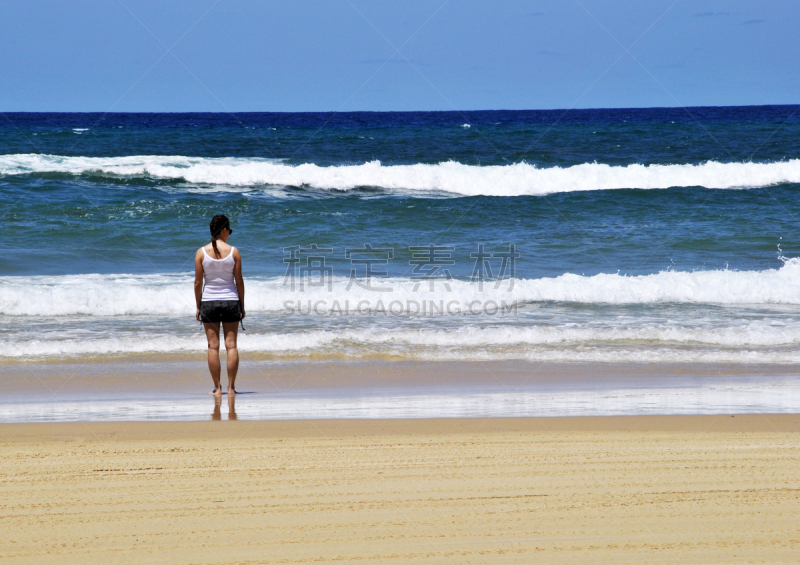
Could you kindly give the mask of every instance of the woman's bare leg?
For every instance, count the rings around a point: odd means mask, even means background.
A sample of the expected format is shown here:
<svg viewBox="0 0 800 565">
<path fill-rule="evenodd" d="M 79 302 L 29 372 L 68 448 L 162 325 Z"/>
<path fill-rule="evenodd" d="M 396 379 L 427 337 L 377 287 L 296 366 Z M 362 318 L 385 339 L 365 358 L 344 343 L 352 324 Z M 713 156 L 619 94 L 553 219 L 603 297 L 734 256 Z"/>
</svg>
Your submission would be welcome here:
<svg viewBox="0 0 800 565">
<path fill-rule="evenodd" d="M 204 323 L 208 344 L 208 365 L 214 385 L 214 390 L 211 394 L 222 395 L 222 390 L 220 380 L 221 366 L 219 354 L 219 323 Z"/>
<path fill-rule="evenodd" d="M 223 328 L 225 339 L 225 343 L 227 354 L 228 395 L 236 393 L 234 386 L 235 380 L 238 372 L 239 362 L 239 358 L 237 345 L 238 329 L 238 322 L 223 323 Z"/>
</svg>

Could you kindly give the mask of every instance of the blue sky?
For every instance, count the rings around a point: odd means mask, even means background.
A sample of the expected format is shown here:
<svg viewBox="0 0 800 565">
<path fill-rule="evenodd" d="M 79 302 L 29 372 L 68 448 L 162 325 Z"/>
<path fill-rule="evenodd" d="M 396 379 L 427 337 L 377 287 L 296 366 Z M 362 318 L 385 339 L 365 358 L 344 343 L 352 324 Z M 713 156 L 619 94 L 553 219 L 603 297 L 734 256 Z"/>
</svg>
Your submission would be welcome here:
<svg viewBox="0 0 800 565">
<path fill-rule="evenodd" d="M 800 103 L 800 74 L 796 70 L 800 54 L 800 3 L 795 0 L 756 2 L 749 0 L 567 0 L 525 1 L 413 0 L 398 2 L 339 0 L 280 2 L 246 0 L 148 1 L 141 0 L 61 2 L 7 0 L 0 4 L 0 111 L 301 111 L 521 109 L 779 104 Z"/>
</svg>

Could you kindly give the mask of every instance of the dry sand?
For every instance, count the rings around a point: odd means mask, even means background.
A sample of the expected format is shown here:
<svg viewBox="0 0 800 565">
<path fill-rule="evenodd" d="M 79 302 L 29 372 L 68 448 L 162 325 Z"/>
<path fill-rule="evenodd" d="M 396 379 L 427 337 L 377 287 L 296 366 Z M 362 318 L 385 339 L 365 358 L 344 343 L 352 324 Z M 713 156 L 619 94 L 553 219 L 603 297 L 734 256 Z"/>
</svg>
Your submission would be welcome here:
<svg viewBox="0 0 800 565">
<path fill-rule="evenodd" d="M 457 420 L 35 424 L 0 426 L 0 472 L 3 510 L 0 555 L 3 563 L 301 563 L 317 561 L 356 561 L 364 563 L 794 563 L 800 562 L 800 416 L 649 417 Z"/>
</svg>

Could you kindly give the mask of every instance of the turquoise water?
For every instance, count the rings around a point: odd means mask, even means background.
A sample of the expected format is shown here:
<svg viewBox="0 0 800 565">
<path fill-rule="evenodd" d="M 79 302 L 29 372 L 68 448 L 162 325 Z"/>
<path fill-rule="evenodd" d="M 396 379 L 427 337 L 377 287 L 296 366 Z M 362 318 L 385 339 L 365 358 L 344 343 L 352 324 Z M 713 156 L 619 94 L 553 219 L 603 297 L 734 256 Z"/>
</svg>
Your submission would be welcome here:
<svg viewBox="0 0 800 565">
<path fill-rule="evenodd" d="M 235 230 L 230 242 L 242 251 L 247 289 L 247 331 L 241 339 L 242 354 L 262 358 L 342 358 L 499 359 L 619 361 L 722 361 L 780 363 L 800 362 L 800 223 L 796 207 L 800 190 L 800 117 L 797 106 L 773 107 L 551 111 L 311 114 L 9 114 L 0 127 L 0 195 L 6 252 L 0 260 L 0 311 L 4 360 L 202 353 L 205 339 L 194 317 L 191 271 L 194 252 L 207 238 L 210 217 L 225 212 Z M 313 270 L 301 290 L 299 270 L 286 272 L 320 256 L 327 270 Z M 378 259 L 368 284 L 364 259 Z M 366 244 L 384 251 L 360 256 Z M 431 262 L 430 245 L 437 247 L 439 265 Z"/>
</svg>

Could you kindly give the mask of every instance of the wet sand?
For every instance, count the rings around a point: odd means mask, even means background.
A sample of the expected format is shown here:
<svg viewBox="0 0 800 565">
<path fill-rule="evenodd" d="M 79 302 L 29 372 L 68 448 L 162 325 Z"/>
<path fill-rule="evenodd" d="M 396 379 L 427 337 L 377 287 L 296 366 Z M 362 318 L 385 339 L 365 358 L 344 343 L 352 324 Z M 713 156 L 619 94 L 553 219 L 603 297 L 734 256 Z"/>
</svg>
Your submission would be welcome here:
<svg viewBox="0 0 800 565">
<path fill-rule="evenodd" d="M 77 421 L 202 420 L 222 417 L 255 420 L 294 419 L 342 419 L 518 417 L 666 414 L 793 413 L 800 411 L 800 367 L 785 365 L 709 364 L 539 363 L 520 361 L 456 362 L 363 360 L 341 361 L 243 362 L 236 389 L 249 394 L 238 395 L 235 410 L 218 409 L 207 395 L 212 386 L 203 360 L 154 359 L 0 365 L 0 423 Z"/>
<path fill-rule="evenodd" d="M 497 361 L 422 361 L 377 359 L 355 360 L 337 360 L 255 361 L 242 358 L 238 382 L 246 388 L 266 392 L 289 389 L 335 389 L 381 387 L 473 386 L 477 385 L 562 387 L 579 386 L 588 388 L 601 385 L 645 387 L 689 380 L 699 384 L 713 376 L 758 377 L 800 373 L 800 365 L 780 364 L 664 363 L 540 362 L 519 360 Z M 40 399 L 49 397 L 56 391 L 61 398 L 113 395 L 120 393 L 155 397 L 167 393 L 181 392 L 204 393 L 212 388 L 204 356 L 177 358 L 166 356 L 143 356 L 120 359 L 98 357 L 73 360 L 0 364 L 0 382 L 6 395 L 19 399 Z"/>
<path fill-rule="evenodd" d="M 341 561 L 396 563 L 796 563 L 800 548 L 800 415 L 727 416 L 320 421 L 144 422 L 0 425 L 0 473 L 3 505 L 0 550 L 4 563 L 295 563 Z"/>
</svg>

